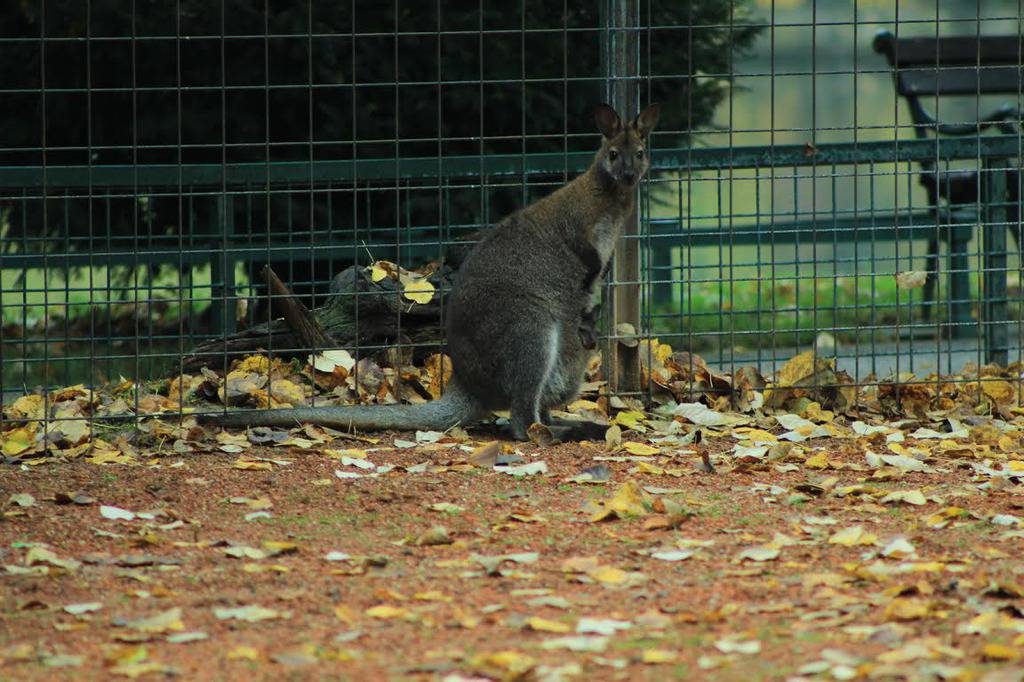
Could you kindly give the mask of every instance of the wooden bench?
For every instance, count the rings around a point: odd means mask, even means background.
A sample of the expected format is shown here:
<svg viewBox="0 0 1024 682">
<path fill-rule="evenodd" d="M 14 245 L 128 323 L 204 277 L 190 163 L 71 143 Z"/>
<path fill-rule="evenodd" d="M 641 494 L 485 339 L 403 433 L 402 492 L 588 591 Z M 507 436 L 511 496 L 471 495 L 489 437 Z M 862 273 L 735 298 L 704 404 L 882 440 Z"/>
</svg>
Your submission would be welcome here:
<svg viewBox="0 0 1024 682">
<path fill-rule="evenodd" d="M 1000 224 L 1008 225 L 1019 251 L 1021 238 L 1019 160 L 988 158 L 975 169 L 948 169 L 938 159 L 920 162 L 919 182 L 927 192 L 930 208 L 936 218 L 936 228 L 928 241 L 928 276 L 924 290 L 926 319 L 930 312 L 939 266 L 939 241 L 945 242 L 948 248 L 949 306 L 953 330 L 963 335 L 971 329 L 968 247 L 975 224 L 983 224 L 984 296 L 983 322 L 1005 320 L 1006 300 L 1006 231 Z M 880 31 L 873 40 L 874 51 L 885 56 L 892 69 L 897 94 L 907 101 L 917 139 L 977 136 L 991 129 L 1017 137 L 1021 113 L 1007 103 L 975 121 L 945 122 L 930 114 L 921 99 L 949 96 L 976 97 L 993 94 L 1012 96 L 1015 102 L 1021 95 L 1021 59 L 1024 43 L 1020 35 L 992 36 L 918 37 L 900 38 L 888 31 Z M 985 328 L 985 334 L 1005 332 L 1005 324 L 993 329 Z M 990 340 L 998 346 L 1006 345 L 997 337 Z"/>
</svg>

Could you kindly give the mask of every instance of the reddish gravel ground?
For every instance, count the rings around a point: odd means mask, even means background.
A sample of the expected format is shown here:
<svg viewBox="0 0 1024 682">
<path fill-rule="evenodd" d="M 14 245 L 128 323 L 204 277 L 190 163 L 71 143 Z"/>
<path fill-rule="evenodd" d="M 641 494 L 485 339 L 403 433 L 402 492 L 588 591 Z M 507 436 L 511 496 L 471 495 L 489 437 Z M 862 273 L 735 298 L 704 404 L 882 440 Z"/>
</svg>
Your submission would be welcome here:
<svg viewBox="0 0 1024 682">
<path fill-rule="evenodd" d="M 320 451 L 281 447 L 246 452 L 291 463 L 253 470 L 235 469 L 236 454 L 169 456 L 152 465 L 98 465 L 77 461 L 0 470 L 0 560 L 1 565 L 0 678 L 13 680 L 110 679 L 120 675 L 156 679 L 175 672 L 187 680 L 264 679 L 516 679 L 661 680 L 904 679 L 1023 680 L 1024 624 L 1020 528 L 992 522 L 993 515 L 1022 515 L 1024 497 L 1013 484 L 990 490 L 956 459 L 935 463 L 937 472 L 879 475 L 842 466 L 864 462 L 863 449 L 853 440 L 821 440 L 832 468 L 815 470 L 795 461 L 735 468 L 722 456 L 714 473 L 698 472 L 695 454 L 651 463 L 678 470 L 679 476 L 633 471 L 637 462 L 608 462 L 612 480 L 602 485 L 568 482 L 604 452 L 604 443 L 519 447 L 527 462 L 542 458 L 549 472 L 520 478 L 463 464 L 468 453 L 452 447 L 392 448 L 388 436 L 376 445 L 338 440 L 331 448 L 378 448 L 367 455 L 375 465 L 440 465 L 409 473 L 400 467 L 375 477 L 337 478 L 335 472 L 369 473 Z M 649 523 L 657 513 L 592 523 L 593 502 L 610 499 L 627 479 L 655 489 L 646 500 L 669 500 L 670 523 Z M 215 610 L 248 606 L 272 609 L 276 618 L 253 622 L 219 619 Z M 877 541 L 854 546 L 828 542 L 831 535 L 859 524 Z M 925 504 L 881 503 L 878 490 L 921 490 Z M 264 548 L 264 541 L 287 543 L 276 556 L 228 556 L 231 547 Z M 953 505 L 966 511 L 945 528 L 929 526 L 927 518 Z M 155 516 L 122 521 L 102 517 L 101 504 Z M 717 454 L 732 447 L 732 438 L 709 438 L 695 449 Z M 897 536 L 905 538 L 917 555 L 882 550 Z M 598 618 L 597 630 L 626 626 L 607 635 L 577 633 Z M 873 485 L 874 496 L 841 490 L 856 484 Z M 523 562 L 473 559 L 528 553 Z M 81 493 L 94 501 L 60 504 L 69 493 Z M 742 560 L 740 553 L 774 541 L 773 547 Z M 24 492 L 35 498 L 27 507 L 8 500 Z M 29 556 L 38 542 L 54 554 Z M 347 560 L 327 561 L 330 551 L 350 555 Z M 49 558 L 82 562 L 61 568 Z M 438 502 L 462 507 L 432 510 Z M 602 651 L 574 651 L 584 644 Z"/>
</svg>

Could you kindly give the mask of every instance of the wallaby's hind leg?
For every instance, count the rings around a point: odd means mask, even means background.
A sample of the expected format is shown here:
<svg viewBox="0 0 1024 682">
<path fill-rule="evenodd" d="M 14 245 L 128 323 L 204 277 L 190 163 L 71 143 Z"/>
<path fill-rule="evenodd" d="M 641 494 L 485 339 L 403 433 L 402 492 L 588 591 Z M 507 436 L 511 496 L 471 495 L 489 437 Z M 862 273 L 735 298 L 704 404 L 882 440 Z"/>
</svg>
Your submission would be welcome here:
<svg viewBox="0 0 1024 682">
<path fill-rule="evenodd" d="M 520 356 L 521 360 L 514 369 L 516 373 L 512 381 L 512 399 L 510 410 L 513 435 L 517 440 L 528 440 L 527 431 L 531 424 L 551 419 L 547 406 L 544 402 L 545 388 L 552 374 L 558 366 L 560 350 L 560 332 L 558 324 L 552 324 L 548 332 L 524 346 Z"/>
</svg>

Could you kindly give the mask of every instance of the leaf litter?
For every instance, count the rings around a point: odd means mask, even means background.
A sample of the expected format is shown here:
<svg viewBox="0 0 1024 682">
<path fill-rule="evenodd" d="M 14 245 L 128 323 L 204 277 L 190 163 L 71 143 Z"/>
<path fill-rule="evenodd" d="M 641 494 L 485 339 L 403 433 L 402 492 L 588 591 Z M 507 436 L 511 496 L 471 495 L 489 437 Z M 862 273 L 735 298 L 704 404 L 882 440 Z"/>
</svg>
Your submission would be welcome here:
<svg viewBox="0 0 1024 682">
<path fill-rule="evenodd" d="M 340 352 L 289 363 L 254 356 L 240 361 L 224 376 L 211 372 L 141 387 L 128 382 L 94 390 L 78 387 L 18 398 L 4 408 L 3 453 L 9 463 L 0 533 L 0 571 L 7 593 L 0 651 L 0 675 L 22 679 L 49 679 L 55 669 L 74 669 L 76 675 L 210 679 L 253 674 L 277 678 L 292 666 L 363 680 L 402 671 L 423 677 L 518 679 L 646 678 L 656 670 L 685 670 L 692 676 L 810 679 L 1013 679 L 1024 672 L 1024 583 L 1016 549 L 1024 539 L 1024 412 L 1019 406 L 1021 368 L 973 368 L 958 377 L 892 376 L 860 389 L 828 359 L 801 353 L 767 378 L 750 368 L 719 374 L 698 357 L 643 340 L 643 382 L 656 398 L 654 409 L 603 395 L 599 377 L 568 411 L 608 420 L 603 441 L 556 444 L 539 431 L 533 443 L 515 444 L 462 431 L 354 436 L 312 426 L 231 433 L 199 427 L 191 413 L 219 400 L 231 407 L 281 407 L 322 401 L 384 403 L 436 394 L 450 367 L 440 355 L 418 367 L 392 367 Z M 137 404 L 148 416 L 121 433 L 105 428 L 100 416 L 132 416 Z M 80 418 L 75 423 L 46 421 L 47 414 Z M 406 298 L 428 296 L 413 283 Z"/>
</svg>

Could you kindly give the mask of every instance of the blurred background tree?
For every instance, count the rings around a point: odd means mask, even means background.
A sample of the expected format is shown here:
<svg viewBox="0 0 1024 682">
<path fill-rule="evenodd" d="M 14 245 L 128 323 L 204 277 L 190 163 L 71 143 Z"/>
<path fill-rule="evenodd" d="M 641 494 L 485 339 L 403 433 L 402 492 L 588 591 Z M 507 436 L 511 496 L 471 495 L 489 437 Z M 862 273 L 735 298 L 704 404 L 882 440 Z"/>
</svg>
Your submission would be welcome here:
<svg viewBox="0 0 1024 682">
<path fill-rule="evenodd" d="M 461 0 L 331 3 L 300 3 L 265 0 L 166 1 L 69 0 L 1 0 L 0 78 L 7 88 L 0 123 L 0 165 L 231 163 L 590 150 L 596 142 L 590 111 L 602 97 L 599 3 L 485 2 Z M 691 129 L 706 126 L 728 92 L 733 59 L 743 54 L 756 37 L 746 0 L 654 0 L 642 3 L 641 25 L 659 27 L 641 32 L 642 72 L 660 76 L 645 82 L 641 100 L 664 104 L 659 144 L 682 144 Z M 5 248 L 83 250 L 113 236 L 173 236 L 210 223 L 214 202 L 185 202 L 167 193 L 141 200 L 128 193 L 105 201 L 82 199 L 53 205 L 43 226 L 42 201 L 12 201 L 6 207 Z M 295 244 L 309 244 L 318 231 L 346 232 L 361 215 L 376 226 L 438 224 L 437 189 L 372 203 L 369 191 L 334 193 L 331 204 L 300 189 L 296 193 L 236 203 L 236 229 L 260 244 L 269 229 Z M 500 217 L 522 204 L 523 190 L 497 187 L 486 199 L 489 216 L 481 216 L 480 187 L 451 195 L 446 224 L 469 224 Z M 322 288 L 336 269 L 335 264 L 302 262 L 281 274 L 304 291 Z"/>
</svg>

